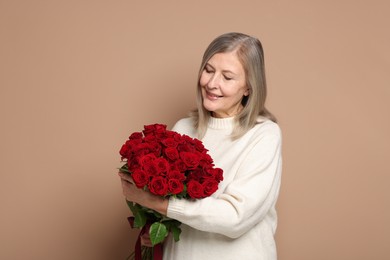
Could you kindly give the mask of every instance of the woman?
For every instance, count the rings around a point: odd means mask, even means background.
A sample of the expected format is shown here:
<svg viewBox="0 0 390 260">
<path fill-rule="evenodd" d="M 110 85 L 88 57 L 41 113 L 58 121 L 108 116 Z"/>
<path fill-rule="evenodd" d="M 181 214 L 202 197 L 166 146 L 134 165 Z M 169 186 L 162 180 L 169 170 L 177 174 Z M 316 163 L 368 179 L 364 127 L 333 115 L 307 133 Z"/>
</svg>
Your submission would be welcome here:
<svg viewBox="0 0 390 260">
<path fill-rule="evenodd" d="M 281 133 L 274 117 L 265 107 L 266 93 L 266 85 L 263 52 L 260 40 L 241 33 L 227 33 L 216 38 L 208 47 L 204 54 L 199 73 L 197 89 L 197 109 L 190 117 L 179 120 L 172 130 L 201 139 L 214 160 L 216 166 L 224 170 L 224 179 L 219 185 L 219 189 L 210 197 L 195 201 L 174 199 L 162 199 L 135 187 L 126 175 L 121 174 L 123 191 L 127 200 L 135 202 L 157 211 L 182 223 L 180 241 L 175 242 L 169 236 L 164 243 L 164 259 L 263 259 L 272 260 L 277 258 L 274 237 L 277 219 L 275 208 L 281 180 Z M 148 244 L 146 236 L 143 244 Z"/>
</svg>

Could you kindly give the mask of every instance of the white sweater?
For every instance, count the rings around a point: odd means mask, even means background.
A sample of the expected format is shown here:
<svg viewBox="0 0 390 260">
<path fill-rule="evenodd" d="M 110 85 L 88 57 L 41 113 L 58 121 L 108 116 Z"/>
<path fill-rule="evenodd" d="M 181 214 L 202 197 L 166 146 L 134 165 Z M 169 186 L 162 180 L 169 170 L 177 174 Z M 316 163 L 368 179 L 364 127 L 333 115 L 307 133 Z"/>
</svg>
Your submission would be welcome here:
<svg viewBox="0 0 390 260">
<path fill-rule="evenodd" d="M 224 179 L 219 185 L 218 191 L 210 197 L 194 201 L 170 198 L 167 216 L 182 222 L 182 232 L 180 236 L 180 241 L 176 242 L 169 236 L 164 245 L 164 260 L 225 260 L 229 259 L 242 260 L 273 260 L 277 259 L 274 237 L 277 223 L 277 217 L 275 207 L 279 191 L 281 179 L 281 132 L 277 124 L 269 120 L 259 118 L 259 123 L 238 140 L 233 141 L 229 138 L 233 128 L 233 118 L 211 118 L 206 134 L 202 141 L 212 157 L 216 167 L 222 168 L 224 172 Z M 172 130 L 193 137 L 197 137 L 190 117 L 178 121 Z"/>
</svg>

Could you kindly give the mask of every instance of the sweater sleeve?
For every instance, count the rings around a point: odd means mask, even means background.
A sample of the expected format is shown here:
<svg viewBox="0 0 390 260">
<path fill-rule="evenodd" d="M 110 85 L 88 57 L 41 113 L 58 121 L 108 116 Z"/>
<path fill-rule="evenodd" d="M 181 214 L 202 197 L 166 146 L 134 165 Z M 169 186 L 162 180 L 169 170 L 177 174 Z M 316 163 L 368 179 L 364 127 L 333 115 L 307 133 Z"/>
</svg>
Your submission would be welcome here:
<svg viewBox="0 0 390 260">
<path fill-rule="evenodd" d="M 221 234 L 233 238 L 239 237 L 264 219 L 274 208 L 279 192 L 281 173 L 281 137 L 279 129 L 276 124 L 272 131 L 263 131 L 252 140 L 250 147 L 238 169 L 234 179 L 229 183 L 223 193 L 215 197 L 210 197 L 199 200 L 188 200 L 171 198 L 169 203 L 167 216 L 175 219 L 198 230 Z"/>
</svg>

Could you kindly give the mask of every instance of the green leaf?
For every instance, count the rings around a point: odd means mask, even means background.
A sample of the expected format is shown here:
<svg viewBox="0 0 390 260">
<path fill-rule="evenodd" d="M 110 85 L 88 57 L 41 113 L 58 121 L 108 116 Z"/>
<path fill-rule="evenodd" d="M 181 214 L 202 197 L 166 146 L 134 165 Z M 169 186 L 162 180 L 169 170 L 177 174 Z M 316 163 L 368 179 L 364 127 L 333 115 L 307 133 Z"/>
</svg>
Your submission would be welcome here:
<svg viewBox="0 0 390 260">
<path fill-rule="evenodd" d="M 172 219 L 167 218 L 163 220 L 163 222 L 166 226 L 169 232 L 171 232 L 176 242 L 179 241 L 179 237 L 181 233 L 181 227 L 180 229 L 181 222 L 178 221 L 173 219 Z"/>
<path fill-rule="evenodd" d="M 134 203 L 130 201 L 126 200 L 126 202 L 132 213 L 134 217 L 134 227 L 137 228 L 141 228 L 146 224 L 147 218 L 145 211 L 141 205 Z"/>
<path fill-rule="evenodd" d="M 173 237 L 175 241 L 176 242 L 180 240 L 181 228 L 177 226 L 172 226 L 170 230 L 171 230 Z"/>
<path fill-rule="evenodd" d="M 153 214 L 155 218 L 160 219 L 164 218 L 163 217 L 163 215 L 153 210 L 149 210 L 149 213 Z"/>
<path fill-rule="evenodd" d="M 152 224 L 150 228 L 150 238 L 153 245 L 153 246 L 162 242 L 168 234 L 168 231 L 166 227 L 163 223 L 157 222 L 156 222 Z"/>
<path fill-rule="evenodd" d="M 134 215 L 137 210 L 134 203 L 130 201 L 126 200 L 126 202 L 132 213 L 133 213 Z"/>
<path fill-rule="evenodd" d="M 120 168 L 119 169 L 120 171 L 124 173 L 132 173 L 128 170 L 128 166 L 129 165 L 125 164 Z"/>
<path fill-rule="evenodd" d="M 139 210 L 135 212 L 134 217 L 134 227 L 138 228 L 142 228 L 146 223 L 147 220 L 145 212 L 141 210 Z"/>
</svg>

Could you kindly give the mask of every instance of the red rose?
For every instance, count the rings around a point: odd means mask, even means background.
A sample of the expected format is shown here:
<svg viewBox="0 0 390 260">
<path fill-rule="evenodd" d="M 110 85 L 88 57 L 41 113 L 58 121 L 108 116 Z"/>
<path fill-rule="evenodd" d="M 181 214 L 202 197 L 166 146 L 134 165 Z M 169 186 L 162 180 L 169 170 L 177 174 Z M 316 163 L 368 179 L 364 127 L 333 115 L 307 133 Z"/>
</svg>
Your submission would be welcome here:
<svg viewBox="0 0 390 260">
<path fill-rule="evenodd" d="M 154 162 L 152 161 L 150 162 L 148 162 L 143 165 L 142 168 L 147 174 L 151 176 L 155 176 L 158 175 L 159 172 Z"/>
<path fill-rule="evenodd" d="M 159 136 L 165 132 L 166 130 L 166 125 L 160 124 L 154 124 L 150 125 L 145 125 L 144 128 L 143 132 L 145 136 L 153 135 L 157 135 Z"/>
<path fill-rule="evenodd" d="M 218 182 L 216 180 L 212 179 L 206 179 L 202 184 L 205 196 L 209 196 L 215 192 L 218 188 Z"/>
<path fill-rule="evenodd" d="M 144 130 L 142 131 L 145 137 L 150 135 L 154 134 L 154 125 L 144 125 Z"/>
<path fill-rule="evenodd" d="M 155 132 L 158 133 L 164 133 L 166 132 L 166 128 L 167 126 L 163 124 L 154 124 Z"/>
<path fill-rule="evenodd" d="M 120 150 L 121 159 L 123 160 L 123 159 L 127 158 L 130 150 L 130 147 L 128 145 L 124 144 L 124 146 L 123 144 Z"/>
<path fill-rule="evenodd" d="M 179 153 L 175 147 L 168 147 L 164 150 L 164 154 L 171 160 L 174 161 L 178 159 L 179 159 Z"/>
<path fill-rule="evenodd" d="M 174 138 L 175 141 L 177 139 L 174 137 L 179 136 L 181 135 L 179 134 L 178 133 L 174 131 L 166 130 L 165 133 L 166 137 L 169 138 Z"/>
<path fill-rule="evenodd" d="M 218 182 L 222 181 L 223 179 L 223 170 L 219 168 L 206 167 L 205 169 L 204 167 L 205 173 L 205 174 L 207 177 L 208 178 L 212 178 Z"/>
<path fill-rule="evenodd" d="M 223 170 L 220 168 L 213 168 L 212 173 L 213 171 L 214 179 L 218 182 L 219 182 L 223 180 Z"/>
<path fill-rule="evenodd" d="M 174 139 L 178 144 L 181 143 L 185 142 L 185 141 L 182 137 L 182 135 L 176 132 L 173 132 L 172 136 Z"/>
<path fill-rule="evenodd" d="M 167 181 L 164 177 L 160 176 L 155 176 L 157 177 L 153 177 L 149 183 L 148 186 L 149 191 L 154 194 L 159 196 L 163 196 L 167 195 L 168 190 L 168 186 Z"/>
<path fill-rule="evenodd" d="M 154 163 L 159 174 L 160 173 L 166 173 L 169 169 L 169 165 L 168 161 L 164 158 L 161 157 L 156 159 L 155 158 Z"/>
<path fill-rule="evenodd" d="M 162 146 L 157 142 L 151 142 L 150 144 L 149 142 L 150 151 L 156 155 L 157 157 L 161 156 Z"/>
<path fill-rule="evenodd" d="M 179 144 L 173 139 L 175 138 L 169 137 L 171 138 L 166 138 L 161 140 L 161 143 L 166 147 L 175 147 Z"/>
<path fill-rule="evenodd" d="M 200 161 L 200 157 L 198 154 L 190 152 L 180 152 L 180 157 L 183 161 L 186 166 L 190 169 L 194 169 L 198 166 Z"/>
<path fill-rule="evenodd" d="M 183 142 L 185 143 L 178 144 L 177 148 L 179 152 L 195 152 L 196 150 L 190 143 L 186 142 Z"/>
<path fill-rule="evenodd" d="M 168 189 L 171 194 L 177 194 L 181 193 L 184 189 L 184 185 L 180 180 L 176 179 L 172 179 L 168 180 Z"/>
<path fill-rule="evenodd" d="M 127 140 L 123 146 L 121 148 L 120 153 L 122 156 L 122 161 L 125 157 L 126 158 L 128 159 L 131 154 L 134 150 L 142 141 L 142 140 L 135 139 L 133 140 Z"/>
<path fill-rule="evenodd" d="M 185 174 L 177 170 L 170 170 L 167 175 L 168 179 L 176 179 L 180 181 L 184 181 L 186 178 Z"/>
<path fill-rule="evenodd" d="M 188 195 L 192 198 L 200 198 L 204 197 L 204 195 L 203 186 L 198 182 L 194 180 L 192 180 L 188 182 L 187 189 Z"/>
<path fill-rule="evenodd" d="M 188 169 L 185 163 L 180 159 L 179 159 L 175 161 L 174 164 L 173 168 L 176 169 L 181 172 L 185 172 Z"/>
<path fill-rule="evenodd" d="M 144 141 L 147 143 L 156 143 L 157 141 L 157 140 L 156 136 L 152 135 L 147 135 L 146 137 L 145 135 Z"/>
<path fill-rule="evenodd" d="M 127 160 L 127 166 L 129 171 L 132 172 L 136 169 L 140 168 L 140 166 L 136 157 L 132 157 L 132 158 Z"/>
<path fill-rule="evenodd" d="M 209 154 L 205 153 L 200 153 L 201 159 L 201 163 L 202 167 L 204 164 L 204 166 L 208 165 L 212 166 L 213 164 L 213 160 Z"/>
<path fill-rule="evenodd" d="M 209 150 L 205 149 L 205 148 L 203 144 L 200 140 L 196 139 L 193 139 L 193 142 L 195 147 L 197 151 L 202 152 L 206 152 Z"/>
<path fill-rule="evenodd" d="M 186 142 L 188 143 L 192 143 L 193 142 L 193 138 L 192 138 L 187 135 L 183 134 L 182 137 L 185 141 Z"/>
<path fill-rule="evenodd" d="M 141 144 L 136 144 L 132 149 L 134 152 L 136 156 L 140 156 L 145 155 L 149 153 L 150 153 L 151 149 L 151 146 L 149 144 L 145 143 L 139 143 Z"/>
<path fill-rule="evenodd" d="M 131 175 L 133 179 L 135 184 L 138 188 L 142 188 L 149 183 L 149 176 L 145 171 L 139 169 L 137 170 L 133 171 Z"/>
<path fill-rule="evenodd" d="M 129 138 L 131 140 L 143 139 L 141 138 L 143 137 L 142 132 L 135 132 L 131 134 Z"/>
<path fill-rule="evenodd" d="M 143 155 L 138 157 L 138 161 L 141 166 L 152 163 L 157 157 L 152 153 L 148 153 L 150 154 Z"/>
<path fill-rule="evenodd" d="M 189 181 L 190 180 L 194 180 L 200 182 L 201 182 L 206 174 L 205 173 L 202 168 L 196 168 L 198 169 L 191 170 L 187 177 Z M 207 175 L 206 177 L 208 177 Z"/>
</svg>

